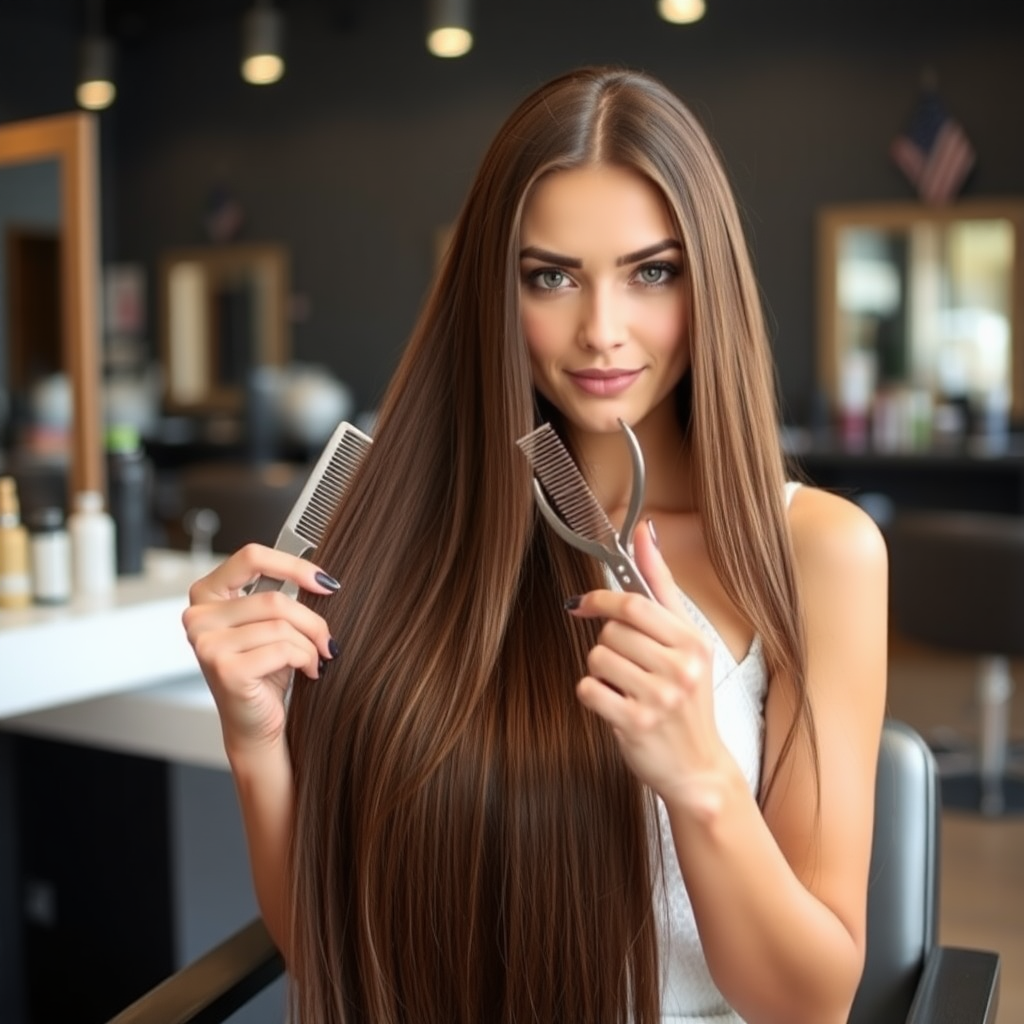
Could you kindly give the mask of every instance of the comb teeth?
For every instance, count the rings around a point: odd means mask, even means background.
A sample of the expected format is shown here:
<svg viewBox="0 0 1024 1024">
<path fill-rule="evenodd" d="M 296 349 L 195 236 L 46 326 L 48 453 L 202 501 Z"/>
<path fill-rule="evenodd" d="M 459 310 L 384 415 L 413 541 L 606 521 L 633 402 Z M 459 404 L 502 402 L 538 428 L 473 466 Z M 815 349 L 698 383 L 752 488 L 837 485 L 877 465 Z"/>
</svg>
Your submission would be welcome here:
<svg viewBox="0 0 1024 1024">
<path fill-rule="evenodd" d="M 575 532 L 593 541 L 604 544 L 615 538 L 614 528 L 603 509 L 593 494 L 559 436 L 549 424 L 544 424 L 515 442 L 527 457 L 534 472 L 562 518 Z"/>
<path fill-rule="evenodd" d="M 347 430 L 332 453 L 321 477 L 293 529 L 304 540 L 315 547 L 319 544 L 333 515 L 350 484 L 371 443 L 369 439 L 354 430 Z"/>
</svg>

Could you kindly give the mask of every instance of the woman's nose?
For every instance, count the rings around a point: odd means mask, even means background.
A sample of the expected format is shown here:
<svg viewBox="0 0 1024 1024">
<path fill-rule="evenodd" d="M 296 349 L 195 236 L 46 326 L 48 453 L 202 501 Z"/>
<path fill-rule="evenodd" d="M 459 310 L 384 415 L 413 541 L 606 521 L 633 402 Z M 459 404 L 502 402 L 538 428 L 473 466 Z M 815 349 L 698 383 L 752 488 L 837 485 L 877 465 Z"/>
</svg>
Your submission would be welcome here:
<svg viewBox="0 0 1024 1024">
<path fill-rule="evenodd" d="M 623 301 L 614 294 L 612 289 L 599 287 L 593 289 L 588 296 L 580 329 L 579 340 L 584 347 L 596 351 L 605 351 L 613 349 L 624 343 L 626 333 Z"/>
</svg>

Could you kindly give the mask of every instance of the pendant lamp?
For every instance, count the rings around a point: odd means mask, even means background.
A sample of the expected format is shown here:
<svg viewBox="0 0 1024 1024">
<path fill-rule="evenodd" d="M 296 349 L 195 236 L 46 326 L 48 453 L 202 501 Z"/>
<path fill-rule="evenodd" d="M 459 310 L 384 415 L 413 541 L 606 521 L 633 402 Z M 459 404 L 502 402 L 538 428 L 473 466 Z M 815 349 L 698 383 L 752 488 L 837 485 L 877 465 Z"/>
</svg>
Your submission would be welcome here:
<svg viewBox="0 0 1024 1024">
<path fill-rule="evenodd" d="M 259 85 L 272 84 L 283 76 L 285 68 L 283 57 L 283 16 L 270 0 L 256 0 L 252 8 L 245 13 L 243 21 L 243 32 L 241 74 L 248 83 Z"/>
<path fill-rule="evenodd" d="M 666 21 L 676 24 L 689 24 L 700 20 L 705 14 L 705 0 L 658 0 L 657 8 L 660 16 Z"/>
<path fill-rule="evenodd" d="M 116 87 L 114 81 L 114 44 L 104 31 L 102 0 L 92 0 L 87 6 L 86 31 L 79 43 L 79 60 L 76 97 L 79 106 L 89 110 L 102 110 L 112 103 L 116 95 Z"/>
<path fill-rule="evenodd" d="M 445 58 L 453 58 L 462 56 L 470 50 L 473 44 L 473 38 L 470 26 L 470 0 L 428 0 L 428 23 L 427 48 L 433 55 Z"/>
</svg>

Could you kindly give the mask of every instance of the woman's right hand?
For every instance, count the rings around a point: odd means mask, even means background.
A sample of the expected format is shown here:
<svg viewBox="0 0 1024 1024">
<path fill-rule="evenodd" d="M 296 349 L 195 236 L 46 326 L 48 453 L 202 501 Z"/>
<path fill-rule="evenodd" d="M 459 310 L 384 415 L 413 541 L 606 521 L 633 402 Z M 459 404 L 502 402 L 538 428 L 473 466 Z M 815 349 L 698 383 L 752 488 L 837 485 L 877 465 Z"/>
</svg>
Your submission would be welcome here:
<svg viewBox="0 0 1024 1024">
<path fill-rule="evenodd" d="M 242 589 L 260 575 L 295 583 L 300 588 L 318 594 L 335 593 L 340 585 L 310 561 L 257 544 L 244 546 L 191 586 L 182 622 L 217 706 L 228 755 L 242 754 L 280 741 L 285 725 L 285 696 L 294 670 L 312 679 L 319 677 L 323 663 L 338 653 L 324 618 L 302 604 L 278 591 L 245 594 Z"/>
</svg>

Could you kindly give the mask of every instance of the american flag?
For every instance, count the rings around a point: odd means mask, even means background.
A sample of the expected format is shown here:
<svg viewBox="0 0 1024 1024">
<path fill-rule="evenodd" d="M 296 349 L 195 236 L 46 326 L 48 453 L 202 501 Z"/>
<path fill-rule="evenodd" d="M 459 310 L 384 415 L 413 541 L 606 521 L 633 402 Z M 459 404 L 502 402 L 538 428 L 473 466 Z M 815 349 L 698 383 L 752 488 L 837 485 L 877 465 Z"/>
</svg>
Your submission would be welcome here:
<svg viewBox="0 0 1024 1024">
<path fill-rule="evenodd" d="M 921 200 L 933 204 L 946 203 L 956 196 L 975 162 L 975 151 L 961 125 L 951 116 L 935 90 L 927 90 L 921 96 L 904 129 L 892 142 L 890 151 L 893 159 L 917 190 Z"/>
</svg>

